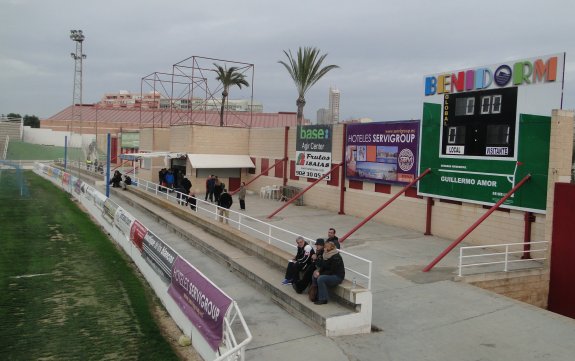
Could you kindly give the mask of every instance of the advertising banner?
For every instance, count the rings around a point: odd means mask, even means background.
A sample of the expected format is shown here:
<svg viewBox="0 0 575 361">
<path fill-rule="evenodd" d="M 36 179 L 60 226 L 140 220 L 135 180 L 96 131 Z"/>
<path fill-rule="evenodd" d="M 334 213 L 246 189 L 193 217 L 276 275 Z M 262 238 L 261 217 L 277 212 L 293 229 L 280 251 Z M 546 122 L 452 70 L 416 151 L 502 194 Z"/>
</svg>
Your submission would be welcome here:
<svg viewBox="0 0 575 361">
<path fill-rule="evenodd" d="M 565 59 L 565 53 L 516 60 L 430 75 L 424 78 L 424 99 L 421 129 L 420 173 L 429 168 L 431 172 L 418 183 L 418 195 L 429 196 L 488 205 L 496 203 L 527 175 L 531 175 L 530 181 L 517 190 L 501 207 L 540 213 L 546 212 L 551 120 L 552 110 L 561 108 Z"/>
<path fill-rule="evenodd" d="M 417 170 L 419 135 L 419 121 L 396 121 L 362 124 L 348 124 L 346 132 L 346 174 L 348 179 L 390 184 L 399 183 L 409 183 L 417 177 Z"/>
<path fill-rule="evenodd" d="M 139 148 L 139 143 L 140 133 L 138 132 L 122 132 L 121 135 L 121 148 Z"/>
<path fill-rule="evenodd" d="M 118 208 L 115 215 L 115 224 L 120 231 L 126 236 L 129 236 L 131 232 L 132 223 L 133 223 L 135 219 L 132 215 L 122 208 L 118 206 Z"/>
<path fill-rule="evenodd" d="M 232 302 L 231 298 L 218 288 L 208 279 L 195 268 L 182 259 L 178 257 L 175 262 L 170 286 L 168 292 L 185 314 L 196 327 L 215 352 L 223 339 L 223 320 Z"/>
<path fill-rule="evenodd" d="M 177 255 L 173 250 L 149 230 L 144 237 L 143 242 L 143 254 L 155 269 L 158 274 L 169 282 L 171 279 L 173 266 Z"/>
<path fill-rule="evenodd" d="M 102 214 L 105 220 L 109 222 L 109 223 L 113 223 L 116 212 L 118 208 L 118 205 L 116 204 L 108 198 L 104 201 L 103 205 Z"/>
<path fill-rule="evenodd" d="M 83 189 L 84 183 L 81 179 L 76 179 L 75 183 L 74 184 L 74 191 L 79 195 L 81 194 Z"/>
<path fill-rule="evenodd" d="M 105 195 L 95 190 L 94 191 L 93 193 L 94 197 L 94 203 L 96 206 L 98 208 L 103 211 L 104 207 L 104 203 L 106 202 L 107 198 Z"/>
<path fill-rule="evenodd" d="M 131 242 L 135 244 L 140 250 L 143 250 L 143 240 L 145 237 L 148 231 L 146 227 L 137 220 L 134 220 L 131 226 L 130 233 L 130 238 Z"/>
<path fill-rule="evenodd" d="M 332 125 L 311 125 L 309 126 L 297 126 L 296 149 L 296 163 L 295 176 L 302 177 L 317 179 L 331 170 L 332 150 Z M 331 175 L 329 175 L 324 180 L 330 180 Z"/>
</svg>

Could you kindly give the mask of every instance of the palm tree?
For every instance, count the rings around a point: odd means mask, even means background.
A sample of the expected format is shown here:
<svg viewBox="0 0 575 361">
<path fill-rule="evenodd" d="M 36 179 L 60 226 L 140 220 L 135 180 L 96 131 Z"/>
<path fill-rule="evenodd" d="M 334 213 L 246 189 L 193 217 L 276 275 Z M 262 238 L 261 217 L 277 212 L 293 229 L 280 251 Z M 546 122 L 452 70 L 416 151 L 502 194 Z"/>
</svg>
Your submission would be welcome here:
<svg viewBox="0 0 575 361">
<path fill-rule="evenodd" d="M 214 63 L 215 68 L 216 67 L 215 71 L 217 75 L 216 80 L 220 81 L 223 87 L 221 107 L 220 114 L 220 127 L 222 127 L 223 123 L 225 104 L 227 98 L 229 94 L 229 88 L 234 85 L 239 87 L 241 89 L 242 85 L 249 87 L 249 83 L 245 79 L 245 75 L 239 72 L 237 67 L 233 67 L 227 68 Z"/>
<path fill-rule="evenodd" d="M 320 79 L 328 72 L 333 69 L 340 68 L 336 65 L 329 65 L 322 68 L 321 66 L 327 55 L 328 54 L 320 55 L 320 49 L 313 47 L 299 47 L 297 54 L 297 58 L 294 58 L 291 51 L 287 52 L 284 49 L 284 53 L 288 59 L 289 63 L 282 61 L 277 61 L 284 66 L 294 81 L 298 92 L 298 97 L 296 104 L 298 109 L 297 114 L 298 125 L 303 124 L 303 109 L 306 103 L 305 98 L 306 92 Z"/>
</svg>

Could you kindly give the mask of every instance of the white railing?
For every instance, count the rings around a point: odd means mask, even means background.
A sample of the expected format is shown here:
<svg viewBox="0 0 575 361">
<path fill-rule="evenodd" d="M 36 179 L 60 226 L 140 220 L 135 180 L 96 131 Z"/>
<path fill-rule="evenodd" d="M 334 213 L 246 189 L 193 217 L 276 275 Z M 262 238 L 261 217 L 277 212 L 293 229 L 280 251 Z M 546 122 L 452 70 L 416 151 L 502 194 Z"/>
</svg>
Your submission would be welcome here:
<svg viewBox="0 0 575 361">
<path fill-rule="evenodd" d="M 224 334 L 223 343 L 228 347 L 228 351 L 225 352 L 217 357 L 214 361 L 228 360 L 233 361 L 241 360 L 241 361 L 245 360 L 245 347 L 252 341 L 253 337 L 237 304 L 236 301 L 232 301 L 232 306 L 224 319 Z M 236 339 L 234 330 L 233 329 L 236 319 L 240 321 L 242 329 L 245 334 L 245 338 L 242 342 L 238 344 Z"/>
<path fill-rule="evenodd" d="M 297 233 L 281 228 L 269 223 L 234 210 L 229 210 L 230 217 L 219 217 L 218 212 L 220 207 L 214 204 L 196 197 L 196 213 L 203 214 L 216 220 L 226 221 L 244 233 L 257 237 L 279 248 L 289 252 L 294 251 L 297 246 L 295 244 L 295 239 L 300 236 L 313 245 L 316 240 Z M 340 253 L 345 256 L 346 278 L 356 284 L 371 290 L 372 280 L 372 261 L 340 249 Z M 176 203 L 185 203 L 187 195 L 153 182 L 138 178 L 132 175 L 131 178 L 134 186 Z M 84 170 L 90 171 L 95 174 L 102 174 L 86 166 L 86 164 L 81 162 L 71 161 L 70 164 Z M 63 159 L 58 160 L 63 164 Z"/>
<path fill-rule="evenodd" d="M 490 272 L 505 272 L 523 269 L 539 268 L 543 266 L 544 262 L 547 258 L 549 241 L 536 241 L 530 242 L 478 246 L 461 247 L 459 255 L 459 276 L 462 276 L 462 268 L 481 267 L 483 273 Z M 525 245 L 529 248 L 535 246 L 539 248 L 524 250 Z M 530 257 L 523 257 L 528 253 Z M 465 263 L 467 259 L 471 262 Z"/>
<path fill-rule="evenodd" d="M 239 230 L 247 234 L 253 235 L 281 249 L 291 252 L 296 248 L 295 239 L 300 236 L 313 245 L 315 240 L 297 233 L 287 230 L 237 211 L 229 210 L 230 217 L 219 216 L 218 211 L 220 207 L 216 205 L 196 197 L 196 213 L 202 213 L 217 220 L 224 221 L 234 226 Z M 355 283 L 371 290 L 372 276 L 372 261 L 345 251 L 340 250 L 340 253 L 345 256 L 345 262 L 346 274 L 346 278 Z M 168 188 L 146 180 L 134 177 L 135 185 L 139 188 L 157 195 L 170 201 L 183 203 L 182 199 L 185 199 L 186 195 Z M 288 239 L 291 241 L 284 241 Z"/>
<path fill-rule="evenodd" d="M 7 153 L 8 148 L 10 139 L 8 134 L 7 136 L 6 134 L 6 138 L 3 151 L 2 159 L 6 159 Z"/>
</svg>

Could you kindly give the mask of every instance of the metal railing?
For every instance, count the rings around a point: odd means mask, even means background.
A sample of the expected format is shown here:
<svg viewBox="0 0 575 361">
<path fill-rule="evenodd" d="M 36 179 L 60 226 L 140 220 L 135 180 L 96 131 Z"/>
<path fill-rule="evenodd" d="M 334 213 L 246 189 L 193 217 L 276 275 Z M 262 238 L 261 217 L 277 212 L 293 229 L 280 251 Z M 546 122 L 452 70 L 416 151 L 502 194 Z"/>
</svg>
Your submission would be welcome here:
<svg viewBox="0 0 575 361">
<path fill-rule="evenodd" d="M 463 272 L 463 268 L 482 267 L 482 273 L 491 272 L 505 272 L 526 269 L 539 268 L 543 266 L 544 262 L 547 258 L 549 241 L 535 241 L 533 242 L 527 242 L 503 244 L 479 246 L 475 246 L 461 247 L 459 255 L 459 270 L 458 275 L 462 276 Z M 535 249 L 530 248 L 529 253 L 536 256 L 523 257 L 526 252 L 523 247 L 527 246 L 530 247 L 535 245 L 543 247 Z M 472 260 L 476 263 L 463 263 L 467 260 Z M 503 265 L 502 269 L 497 265 Z M 489 268 L 494 265 L 498 266 Z"/>
<path fill-rule="evenodd" d="M 223 343 L 228 347 L 228 351 L 225 352 L 217 357 L 214 361 L 229 360 L 245 360 L 245 347 L 252 341 L 253 337 L 237 304 L 236 301 L 233 301 L 229 311 L 224 318 Z M 236 320 L 240 320 L 241 329 L 245 334 L 245 338 L 241 343 L 237 343 L 234 330 L 234 325 L 236 324 Z"/>
<path fill-rule="evenodd" d="M 220 207 L 217 205 L 196 197 L 196 213 L 203 214 L 216 220 L 225 221 L 245 233 L 254 236 L 288 252 L 293 252 L 297 246 L 295 244 L 295 239 L 300 236 L 313 245 L 316 240 L 288 230 L 287 230 L 237 211 L 229 210 L 230 217 L 226 217 L 219 214 Z M 372 280 L 372 261 L 340 249 L 340 253 L 345 256 L 346 278 L 356 284 L 371 290 Z M 139 188 L 175 203 L 186 204 L 186 200 L 189 196 L 171 188 L 133 176 L 131 186 Z M 98 174 L 102 174 L 89 169 L 85 163 L 73 161 L 70 164 L 91 172 Z M 284 239 L 290 239 L 289 243 Z M 63 159 L 59 160 L 63 163 Z"/>
<path fill-rule="evenodd" d="M 244 233 L 249 234 L 267 242 L 281 249 L 291 252 L 296 248 L 295 239 L 300 236 L 313 245 L 315 240 L 297 233 L 287 230 L 261 220 L 233 210 L 228 210 L 230 217 L 223 216 L 219 211 L 221 207 L 196 197 L 196 201 L 195 212 L 206 215 L 220 221 L 225 221 Z M 345 251 L 340 250 L 340 253 L 345 256 L 345 260 L 346 278 L 356 284 L 371 290 L 372 278 L 372 261 Z M 189 196 L 174 190 L 146 180 L 134 177 L 135 186 L 146 191 L 173 202 L 186 203 L 185 200 Z M 289 243 L 283 239 L 290 239 Z"/>
</svg>

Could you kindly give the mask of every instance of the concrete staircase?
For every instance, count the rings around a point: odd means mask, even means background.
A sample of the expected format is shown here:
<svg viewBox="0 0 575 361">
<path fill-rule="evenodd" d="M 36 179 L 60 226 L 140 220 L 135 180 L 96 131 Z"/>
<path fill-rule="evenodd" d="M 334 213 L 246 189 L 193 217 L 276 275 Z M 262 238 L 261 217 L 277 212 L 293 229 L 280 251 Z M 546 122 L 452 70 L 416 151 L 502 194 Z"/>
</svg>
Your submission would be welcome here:
<svg viewBox="0 0 575 361">
<path fill-rule="evenodd" d="M 316 305 L 308 299 L 307 293 L 298 294 L 289 286 L 282 286 L 281 284 L 287 263 L 292 255 L 252 236 L 243 233 L 229 226 L 193 213 L 189 209 L 130 186 L 128 192 L 112 189 L 112 198 L 120 197 L 131 206 L 147 213 L 167 228 L 176 233 L 206 254 L 223 264 L 262 291 L 268 294 L 275 302 L 294 316 L 327 336 L 337 336 L 371 332 L 372 306 L 372 294 L 368 289 L 353 285 L 347 280 L 330 291 L 330 302 L 326 305 Z"/>
</svg>

